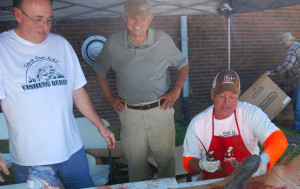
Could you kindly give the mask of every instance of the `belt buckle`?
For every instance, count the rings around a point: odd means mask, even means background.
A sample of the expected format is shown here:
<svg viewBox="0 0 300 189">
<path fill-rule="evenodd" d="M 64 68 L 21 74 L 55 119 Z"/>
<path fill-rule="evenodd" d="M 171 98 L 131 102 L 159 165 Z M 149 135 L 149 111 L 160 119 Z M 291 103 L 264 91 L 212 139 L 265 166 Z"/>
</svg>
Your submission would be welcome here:
<svg viewBox="0 0 300 189">
<path fill-rule="evenodd" d="M 138 108 L 139 110 L 143 110 L 143 106 L 145 105 L 139 105 Z"/>
<path fill-rule="evenodd" d="M 151 103 L 147 104 L 143 104 L 139 105 L 139 108 L 137 109 L 142 110 L 147 110 L 151 108 L 151 105 L 154 103 Z"/>
<path fill-rule="evenodd" d="M 143 110 L 143 108 L 145 105 L 146 104 L 141 104 L 137 106 L 138 108 L 138 110 Z"/>
</svg>

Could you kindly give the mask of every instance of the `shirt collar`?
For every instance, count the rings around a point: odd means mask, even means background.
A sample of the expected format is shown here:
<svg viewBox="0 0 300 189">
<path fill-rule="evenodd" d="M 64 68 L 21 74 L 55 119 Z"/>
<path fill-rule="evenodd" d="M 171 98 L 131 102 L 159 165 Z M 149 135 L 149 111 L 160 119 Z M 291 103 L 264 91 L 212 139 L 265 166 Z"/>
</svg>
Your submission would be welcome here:
<svg viewBox="0 0 300 189">
<path fill-rule="evenodd" d="M 129 48 L 133 48 L 140 49 L 146 48 L 150 46 L 155 42 L 154 39 L 154 32 L 150 27 L 148 30 L 147 38 L 139 45 L 138 45 L 129 38 L 127 29 L 123 31 L 125 32 L 124 33 L 123 38 L 125 47 Z"/>
</svg>

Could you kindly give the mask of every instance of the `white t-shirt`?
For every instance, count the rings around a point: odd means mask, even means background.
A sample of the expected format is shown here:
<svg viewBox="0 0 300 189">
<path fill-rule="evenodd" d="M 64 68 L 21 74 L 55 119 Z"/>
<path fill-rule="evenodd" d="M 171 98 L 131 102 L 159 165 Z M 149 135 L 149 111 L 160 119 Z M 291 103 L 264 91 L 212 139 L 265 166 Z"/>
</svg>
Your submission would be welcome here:
<svg viewBox="0 0 300 189">
<path fill-rule="evenodd" d="M 271 121 L 265 113 L 259 108 L 249 103 L 239 101 L 236 110 L 236 114 L 237 120 L 239 127 L 241 136 L 247 149 L 248 149 L 251 154 L 259 154 L 259 148 L 257 144 L 258 140 L 262 145 L 265 141 L 274 131 L 279 130 Z M 205 154 L 205 150 L 199 140 L 199 138 L 208 151 L 211 142 L 212 136 L 212 114 L 214 106 L 213 105 L 208 108 L 193 118 L 189 126 L 185 137 L 183 146 L 184 148 L 183 156 L 188 157 L 190 156 L 200 158 Z M 218 136 L 225 137 L 238 135 L 238 131 L 236 126 L 235 117 L 233 113 L 231 116 L 227 118 L 222 120 L 214 119 L 214 136 Z"/>
<path fill-rule="evenodd" d="M 72 97 L 73 91 L 82 87 L 87 83 L 76 55 L 73 49 L 66 39 L 58 35 L 50 33 L 46 40 L 40 44 L 34 44 L 18 36 L 13 29 L 0 34 L 0 94 L 2 110 L 7 120 L 10 140 L 9 144 L 12 161 L 17 164 L 25 166 L 40 165 L 59 163 L 68 160 L 71 155 L 79 150 L 83 145 L 75 120 L 73 113 L 73 101 Z"/>
</svg>

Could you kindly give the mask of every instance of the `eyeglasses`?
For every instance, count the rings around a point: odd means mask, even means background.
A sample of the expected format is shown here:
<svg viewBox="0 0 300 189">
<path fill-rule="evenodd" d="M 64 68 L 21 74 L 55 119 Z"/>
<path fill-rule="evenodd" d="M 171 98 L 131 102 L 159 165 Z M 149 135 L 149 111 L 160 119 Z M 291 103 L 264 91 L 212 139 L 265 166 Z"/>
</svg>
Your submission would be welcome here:
<svg viewBox="0 0 300 189">
<path fill-rule="evenodd" d="M 150 16 L 149 17 L 141 16 L 127 16 L 127 19 L 131 19 L 129 20 L 136 22 L 138 20 L 143 23 L 144 23 L 148 22 L 148 18 L 149 20 Z"/>
<path fill-rule="evenodd" d="M 20 7 L 19 10 L 21 10 L 22 13 L 28 18 L 36 25 L 44 25 L 46 23 L 48 25 L 52 24 L 53 23 L 53 19 L 51 18 L 47 18 L 49 19 L 44 20 L 40 18 L 33 19 L 26 14 Z"/>
<path fill-rule="evenodd" d="M 220 100 L 225 101 L 226 99 L 231 103 L 236 102 L 238 99 L 239 98 L 235 96 L 231 96 L 227 98 L 225 97 L 227 96 L 217 95 L 215 96 Z"/>
</svg>

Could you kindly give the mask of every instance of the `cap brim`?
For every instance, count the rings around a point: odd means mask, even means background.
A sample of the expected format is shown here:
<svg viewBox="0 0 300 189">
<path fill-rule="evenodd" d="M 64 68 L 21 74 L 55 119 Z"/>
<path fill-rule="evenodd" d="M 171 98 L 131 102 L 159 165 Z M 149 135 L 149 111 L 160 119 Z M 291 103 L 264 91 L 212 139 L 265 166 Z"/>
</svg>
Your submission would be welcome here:
<svg viewBox="0 0 300 189">
<path fill-rule="evenodd" d="M 221 88 L 214 88 L 214 92 L 216 95 L 226 91 L 231 91 L 236 93 L 240 95 L 240 89 L 235 88 L 231 87 L 223 87 Z"/>
</svg>

